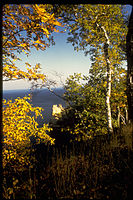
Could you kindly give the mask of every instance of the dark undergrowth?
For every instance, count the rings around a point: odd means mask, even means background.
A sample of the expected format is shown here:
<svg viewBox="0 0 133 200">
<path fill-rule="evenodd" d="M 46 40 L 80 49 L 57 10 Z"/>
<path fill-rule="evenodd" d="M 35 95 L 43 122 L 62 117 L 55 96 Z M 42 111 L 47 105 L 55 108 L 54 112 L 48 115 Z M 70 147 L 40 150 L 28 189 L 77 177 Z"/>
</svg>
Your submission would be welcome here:
<svg viewBox="0 0 133 200">
<path fill-rule="evenodd" d="M 106 135 L 97 137 L 87 142 L 76 142 L 64 144 L 55 143 L 57 144 L 54 146 L 46 146 L 43 144 L 36 146 L 34 146 L 35 150 L 36 163 L 32 166 L 21 171 L 18 171 L 10 166 L 3 171 L 3 197 L 6 199 L 91 199 L 128 200 L 133 199 L 133 157 L 132 130 L 131 126 L 126 126 L 120 131 L 117 130 L 110 138 Z"/>
</svg>

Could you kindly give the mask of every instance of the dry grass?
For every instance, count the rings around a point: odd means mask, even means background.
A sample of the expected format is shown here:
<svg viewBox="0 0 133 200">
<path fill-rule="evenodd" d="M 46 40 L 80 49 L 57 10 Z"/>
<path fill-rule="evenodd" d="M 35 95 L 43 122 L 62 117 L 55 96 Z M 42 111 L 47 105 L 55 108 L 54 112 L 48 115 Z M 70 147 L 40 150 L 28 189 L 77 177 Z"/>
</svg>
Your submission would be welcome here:
<svg viewBox="0 0 133 200">
<path fill-rule="evenodd" d="M 22 173 L 20 179 L 18 178 L 14 179 L 14 181 L 19 180 L 16 184 L 9 187 L 7 187 L 5 181 L 4 188 L 4 196 L 6 200 L 11 198 L 16 199 L 24 198 L 22 199 L 56 199 L 81 199 L 85 198 L 90 199 L 113 199 L 111 200 L 120 199 L 128 199 L 128 193 L 132 192 L 132 188 L 130 191 L 130 186 L 133 182 L 132 183 L 133 175 L 133 148 L 132 127 L 133 126 L 129 125 L 122 128 L 122 130 L 114 134 L 109 142 L 107 140 L 100 137 L 96 138 L 88 143 L 78 144 L 74 144 L 70 146 L 58 147 L 51 147 L 51 154 L 49 154 L 49 149 L 46 154 L 46 152 L 41 151 L 41 160 L 38 160 L 38 165 L 35 165 L 33 169 L 29 169 L 26 174 Z M 46 159 L 47 161 L 45 165 L 41 162 Z"/>
</svg>

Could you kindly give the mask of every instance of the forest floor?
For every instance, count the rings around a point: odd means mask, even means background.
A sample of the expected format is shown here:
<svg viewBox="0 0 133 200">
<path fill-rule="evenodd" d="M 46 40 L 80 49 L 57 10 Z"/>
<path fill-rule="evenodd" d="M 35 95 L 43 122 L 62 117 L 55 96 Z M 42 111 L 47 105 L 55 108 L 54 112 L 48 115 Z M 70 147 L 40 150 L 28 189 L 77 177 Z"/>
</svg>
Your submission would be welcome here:
<svg viewBox="0 0 133 200">
<path fill-rule="evenodd" d="M 93 140 L 88 143 L 75 143 L 70 145 L 58 146 L 52 146 L 48 148 L 44 145 L 39 145 L 36 149 L 36 164 L 31 168 L 21 171 L 12 171 L 15 169 L 8 168 L 4 173 L 4 199 L 92 199 L 107 200 L 105 199 L 114 200 L 133 200 L 133 143 L 132 134 L 128 134 L 128 130 L 127 129 L 121 134 L 116 133 L 110 140 L 106 140 L 106 137 L 100 137 Z"/>
</svg>

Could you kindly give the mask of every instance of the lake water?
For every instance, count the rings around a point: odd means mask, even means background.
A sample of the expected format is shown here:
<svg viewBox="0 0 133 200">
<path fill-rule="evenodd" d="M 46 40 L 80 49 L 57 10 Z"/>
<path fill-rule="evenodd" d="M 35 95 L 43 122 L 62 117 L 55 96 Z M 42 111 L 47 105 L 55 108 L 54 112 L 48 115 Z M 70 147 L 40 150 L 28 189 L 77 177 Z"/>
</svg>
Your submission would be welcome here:
<svg viewBox="0 0 133 200">
<path fill-rule="evenodd" d="M 56 104 L 57 105 L 62 104 L 63 107 L 65 107 L 65 101 L 49 91 L 48 89 L 42 89 L 40 90 L 35 90 L 37 91 L 33 92 L 32 101 L 32 105 L 35 107 L 41 107 L 45 110 L 41 113 L 43 114 L 43 118 L 44 119 L 40 118 L 37 120 L 41 126 L 44 123 L 48 123 L 52 115 L 52 106 Z M 30 92 L 30 90 L 6 90 L 4 91 L 3 92 L 3 98 L 6 99 L 12 99 L 12 101 L 18 97 L 23 97 L 29 94 Z M 58 95 L 63 96 L 64 90 L 63 88 L 57 88 L 53 91 Z"/>
</svg>

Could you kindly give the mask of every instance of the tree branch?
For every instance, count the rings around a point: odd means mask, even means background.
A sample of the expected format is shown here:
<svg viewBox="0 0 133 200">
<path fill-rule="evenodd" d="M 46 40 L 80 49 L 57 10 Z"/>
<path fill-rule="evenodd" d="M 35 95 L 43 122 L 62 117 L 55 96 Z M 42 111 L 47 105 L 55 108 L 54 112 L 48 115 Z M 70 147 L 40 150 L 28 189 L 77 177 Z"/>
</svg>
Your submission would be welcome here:
<svg viewBox="0 0 133 200">
<path fill-rule="evenodd" d="M 22 78 L 18 78 L 14 79 L 7 79 L 3 80 L 3 82 L 6 81 L 14 81 L 24 79 Z"/>
</svg>

